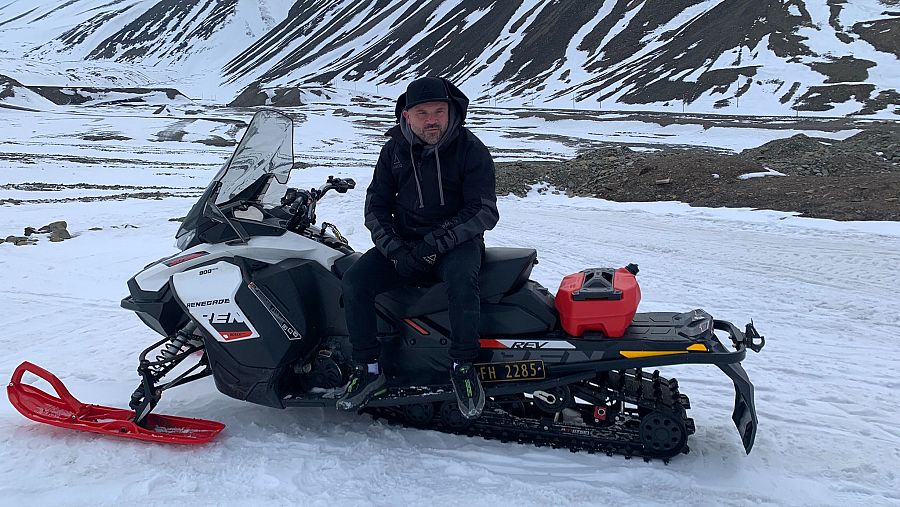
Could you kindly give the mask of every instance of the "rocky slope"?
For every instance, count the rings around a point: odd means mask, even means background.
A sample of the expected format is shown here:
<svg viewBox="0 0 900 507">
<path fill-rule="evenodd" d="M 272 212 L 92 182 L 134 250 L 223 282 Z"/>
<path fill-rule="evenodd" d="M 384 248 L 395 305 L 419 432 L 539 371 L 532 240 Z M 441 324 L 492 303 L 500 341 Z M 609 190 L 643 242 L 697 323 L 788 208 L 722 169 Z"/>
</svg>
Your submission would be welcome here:
<svg viewBox="0 0 900 507">
<path fill-rule="evenodd" d="M 137 0 L 129 2 L 101 0 L 14 0 L 0 6 L 0 42 L 27 58 L 44 60 L 77 60 L 141 67 L 150 82 L 156 72 L 177 83 L 182 76 L 210 77 L 204 84 L 243 98 L 234 105 L 278 102 L 291 88 L 328 85 L 370 93 L 396 93 L 409 78 L 428 73 L 442 74 L 462 84 L 475 100 L 500 104 L 530 104 L 560 107 L 682 109 L 748 114 L 790 114 L 795 110 L 847 114 L 900 114 L 896 83 L 900 81 L 900 7 L 897 0 L 718 0 L 505 0 L 375 0 Z M 284 102 L 297 105 L 295 96 Z"/>
<path fill-rule="evenodd" d="M 520 162 L 497 164 L 497 190 L 500 195 L 511 193 L 523 195 L 533 188 L 543 192 L 564 192 L 569 195 L 597 197 L 621 202 L 673 200 L 706 207 L 743 207 L 798 212 L 806 216 L 844 220 L 900 220 L 900 129 L 888 125 L 862 132 L 843 141 L 811 138 L 801 134 L 787 139 L 776 140 L 734 155 L 730 155 L 693 149 L 640 152 L 625 147 L 613 146 L 584 153 L 572 160 L 556 163 Z M 771 175 L 750 177 L 745 175 L 762 173 Z M 772 170 L 783 175 L 772 175 Z"/>
</svg>

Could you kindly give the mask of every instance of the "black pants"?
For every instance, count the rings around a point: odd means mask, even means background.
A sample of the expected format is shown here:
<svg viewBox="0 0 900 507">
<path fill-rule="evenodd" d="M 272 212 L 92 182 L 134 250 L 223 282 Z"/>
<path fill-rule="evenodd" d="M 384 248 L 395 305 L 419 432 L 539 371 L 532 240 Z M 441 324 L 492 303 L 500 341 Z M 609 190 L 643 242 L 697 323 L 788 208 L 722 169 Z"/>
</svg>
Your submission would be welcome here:
<svg viewBox="0 0 900 507">
<path fill-rule="evenodd" d="M 471 362 L 476 358 L 479 348 L 478 328 L 480 313 L 480 302 L 478 280 L 484 249 L 483 241 L 479 238 L 461 244 L 439 258 L 433 273 L 425 274 L 419 279 L 402 278 L 388 259 L 375 248 L 371 249 L 352 265 L 343 278 L 342 285 L 347 324 L 353 349 L 352 359 L 358 363 L 370 363 L 375 361 L 380 353 L 380 344 L 377 340 L 377 322 L 374 302 L 377 295 L 416 281 L 445 281 L 448 287 L 449 315 L 451 329 L 449 357 L 459 362 Z"/>
</svg>

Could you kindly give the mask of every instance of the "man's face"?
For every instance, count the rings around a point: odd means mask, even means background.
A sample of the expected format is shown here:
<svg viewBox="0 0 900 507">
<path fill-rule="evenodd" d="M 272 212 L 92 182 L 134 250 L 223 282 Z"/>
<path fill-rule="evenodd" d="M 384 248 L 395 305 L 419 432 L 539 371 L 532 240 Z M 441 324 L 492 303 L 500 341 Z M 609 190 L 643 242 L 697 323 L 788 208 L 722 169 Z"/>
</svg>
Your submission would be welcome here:
<svg viewBox="0 0 900 507">
<path fill-rule="evenodd" d="M 403 116 L 408 123 L 413 133 L 415 134 L 427 144 L 432 145 L 436 144 L 441 138 L 448 127 L 449 121 L 449 103 L 441 101 L 421 103 L 403 111 Z"/>
</svg>

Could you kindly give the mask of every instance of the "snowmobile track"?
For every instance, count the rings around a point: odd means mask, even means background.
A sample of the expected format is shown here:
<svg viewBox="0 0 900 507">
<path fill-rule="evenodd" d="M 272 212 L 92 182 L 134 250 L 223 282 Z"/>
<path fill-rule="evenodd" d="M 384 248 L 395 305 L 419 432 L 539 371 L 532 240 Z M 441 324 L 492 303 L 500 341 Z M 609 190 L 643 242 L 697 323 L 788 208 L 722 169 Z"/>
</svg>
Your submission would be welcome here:
<svg viewBox="0 0 900 507">
<path fill-rule="evenodd" d="M 581 421 L 561 421 L 562 411 L 554 415 L 543 413 L 526 398 L 501 397 L 489 400 L 481 417 L 470 422 L 461 418 L 454 402 L 435 403 L 412 414 L 400 407 L 380 407 L 362 409 L 377 419 L 383 419 L 390 424 L 499 441 L 567 449 L 573 452 L 604 453 L 610 456 L 618 454 L 626 458 L 639 457 L 645 460 L 660 459 L 666 464 L 676 455 L 689 452 L 688 437 L 695 432 L 694 421 L 686 416 L 686 411 L 690 406 L 688 398 L 679 392 L 677 380 L 661 378 L 658 371 L 649 374 L 637 369 L 601 373 L 592 381 L 568 385 L 575 397 L 590 404 L 568 404 L 567 409 L 576 409 L 581 415 Z M 606 405 L 608 421 L 590 420 L 595 407 Z M 623 409 L 624 403 L 634 407 Z"/>
</svg>

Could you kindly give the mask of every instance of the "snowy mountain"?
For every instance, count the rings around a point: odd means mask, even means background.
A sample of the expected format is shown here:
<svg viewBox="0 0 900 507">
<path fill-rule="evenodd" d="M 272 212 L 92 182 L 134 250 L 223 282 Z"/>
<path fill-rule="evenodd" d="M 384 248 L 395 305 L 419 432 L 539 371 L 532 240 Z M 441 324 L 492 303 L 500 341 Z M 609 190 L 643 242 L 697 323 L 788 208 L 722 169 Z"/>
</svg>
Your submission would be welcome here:
<svg viewBox="0 0 900 507">
<path fill-rule="evenodd" d="M 163 83 L 187 86 L 187 93 L 216 95 L 221 100 L 241 96 L 240 104 L 259 102 L 258 97 L 276 96 L 286 88 L 331 86 L 369 93 L 396 93 L 409 78 L 427 73 L 442 74 L 461 84 L 476 100 L 561 107 L 713 111 L 743 114 L 789 114 L 793 111 L 898 115 L 900 71 L 900 8 L 897 0 L 707 0 L 463 0 L 294 0 L 13 0 L 0 7 L 0 38 L 4 52 L 0 72 L 25 83 L 21 62 L 75 62 L 104 72 L 74 72 L 69 78 L 109 80 L 116 68 L 144 74 L 131 86 Z"/>
</svg>

